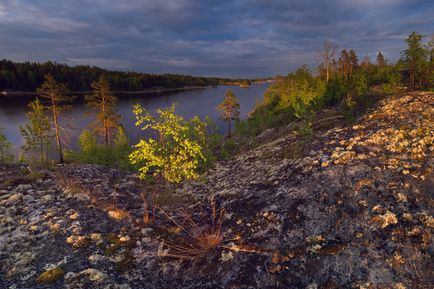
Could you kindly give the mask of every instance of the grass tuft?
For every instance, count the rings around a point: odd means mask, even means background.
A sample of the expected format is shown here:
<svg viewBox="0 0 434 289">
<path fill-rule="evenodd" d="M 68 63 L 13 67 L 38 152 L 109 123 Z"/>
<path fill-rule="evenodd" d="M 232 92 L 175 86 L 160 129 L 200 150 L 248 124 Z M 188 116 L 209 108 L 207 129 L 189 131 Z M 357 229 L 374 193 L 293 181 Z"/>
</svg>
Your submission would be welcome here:
<svg viewBox="0 0 434 289">
<path fill-rule="evenodd" d="M 178 222 L 164 211 L 160 207 L 159 209 L 164 215 L 180 229 L 180 233 L 178 237 L 173 240 L 165 240 L 164 245 L 168 249 L 162 253 L 159 253 L 160 256 L 164 256 L 185 259 L 195 259 L 204 256 L 211 251 L 221 246 L 223 239 L 221 228 L 224 214 L 224 209 L 217 210 L 213 199 L 211 202 L 211 211 L 210 222 L 208 223 L 202 219 L 201 221 L 195 221 L 192 216 L 192 215 L 185 211 L 181 212 L 184 218 L 182 222 Z"/>
</svg>

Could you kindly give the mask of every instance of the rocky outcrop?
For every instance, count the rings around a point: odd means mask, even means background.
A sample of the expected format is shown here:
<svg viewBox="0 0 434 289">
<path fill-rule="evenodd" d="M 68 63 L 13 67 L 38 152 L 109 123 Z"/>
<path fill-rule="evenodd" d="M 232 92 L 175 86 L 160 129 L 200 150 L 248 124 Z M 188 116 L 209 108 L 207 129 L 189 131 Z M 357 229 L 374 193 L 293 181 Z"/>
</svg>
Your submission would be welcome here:
<svg viewBox="0 0 434 289">
<path fill-rule="evenodd" d="M 430 93 L 415 93 L 385 99 L 351 126 L 343 124 L 326 131 L 318 131 L 308 140 L 289 133 L 229 160 L 218 163 L 198 181 L 167 189 L 157 198 L 162 210 L 156 210 L 155 222 L 144 221 L 144 215 L 152 219 L 152 198 L 154 191 L 140 183 L 135 175 L 95 166 L 60 165 L 55 171 L 30 178 L 24 166 L 7 166 L 0 169 L 0 288 L 345 288 L 429 288 L 434 285 L 432 280 L 434 247 L 433 186 L 434 95 Z M 188 225 L 204 234 L 218 234 L 218 244 L 194 259 L 172 258 L 174 244 L 195 246 Z M 223 209 L 221 227 L 217 232 L 214 208 Z M 144 207 L 142 192 L 149 200 Z"/>
</svg>

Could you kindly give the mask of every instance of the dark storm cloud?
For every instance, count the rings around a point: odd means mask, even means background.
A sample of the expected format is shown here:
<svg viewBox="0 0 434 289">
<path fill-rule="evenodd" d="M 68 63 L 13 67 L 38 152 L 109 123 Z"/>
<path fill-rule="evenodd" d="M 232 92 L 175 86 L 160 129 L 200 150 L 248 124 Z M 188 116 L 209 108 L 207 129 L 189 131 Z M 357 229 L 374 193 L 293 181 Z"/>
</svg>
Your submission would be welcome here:
<svg viewBox="0 0 434 289">
<path fill-rule="evenodd" d="M 318 64 L 316 51 L 327 38 L 343 47 L 356 49 L 361 59 L 366 53 L 373 57 L 379 51 L 383 51 L 389 59 L 396 60 L 404 46 L 404 38 L 413 30 L 429 35 L 434 32 L 434 2 L 429 0 L 338 0 L 334 1 L 316 0 L 250 0 L 229 1 L 223 0 L 136 0 L 120 1 L 98 0 L 0 0 L 0 57 L 21 61 L 27 60 L 38 61 L 54 60 L 63 63 L 96 65 L 112 69 L 133 70 L 159 73 L 168 72 L 202 75 L 255 77 L 286 73 L 303 64 L 314 66 Z"/>
</svg>

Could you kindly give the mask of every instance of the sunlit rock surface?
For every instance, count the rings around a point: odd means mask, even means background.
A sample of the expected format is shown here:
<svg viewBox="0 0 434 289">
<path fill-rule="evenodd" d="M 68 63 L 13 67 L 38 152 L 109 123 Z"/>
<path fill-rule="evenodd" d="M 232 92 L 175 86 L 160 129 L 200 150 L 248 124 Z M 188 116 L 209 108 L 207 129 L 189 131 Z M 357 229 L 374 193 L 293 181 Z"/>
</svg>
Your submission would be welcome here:
<svg viewBox="0 0 434 289">
<path fill-rule="evenodd" d="M 25 166 L 5 166 L 0 168 L 0 288 L 270 288 L 432 288 L 434 242 L 432 236 L 434 225 L 433 179 L 434 93 L 415 93 L 385 99 L 353 124 L 338 126 L 327 131 L 320 131 L 294 155 L 295 136 L 289 132 L 233 159 L 218 163 L 199 181 L 186 184 L 162 195 L 161 206 L 170 217 L 157 210 L 156 221 L 145 226 L 142 192 L 152 198 L 153 191 L 140 183 L 136 176 L 110 169 L 87 165 L 66 165 L 57 167 L 55 171 L 29 177 Z M 212 222 L 210 204 L 212 195 L 218 209 L 223 209 L 220 245 L 192 261 L 168 257 L 171 248 L 164 245 L 172 235 L 182 237 L 184 233 L 170 218 L 183 224 L 181 208 L 185 208 L 196 223 L 205 227 Z M 261 136 L 261 141 L 272 136 L 271 131 Z M 153 217 L 151 202 L 147 208 Z"/>
</svg>

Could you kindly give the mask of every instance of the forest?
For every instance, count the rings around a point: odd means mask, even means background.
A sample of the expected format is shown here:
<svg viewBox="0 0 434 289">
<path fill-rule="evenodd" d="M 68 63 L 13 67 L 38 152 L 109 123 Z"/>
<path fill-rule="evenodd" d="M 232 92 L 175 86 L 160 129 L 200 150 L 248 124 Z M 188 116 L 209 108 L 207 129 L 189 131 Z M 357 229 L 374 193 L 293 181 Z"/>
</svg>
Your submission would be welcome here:
<svg viewBox="0 0 434 289">
<path fill-rule="evenodd" d="M 100 75 L 105 75 L 111 86 L 112 90 L 117 91 L 142 91 L 152 89 L 170 89 L 188 87 L 199 87 L 212 86 L 225 83 L 234 83 L 242 81 L 242 79 L 233 79 L 210 77 L 199 77 L 187 75 L 173 74 L 154 74 L 126 71 L 111 71 L 93 66 L 77 65 L 79 66 L 70 66 L 49 61 L 44 63 L 28 62 L 14 62 L 4 59 L 0 61 L 0 91 L 34 92 L 40 85 L 43 81 L 45 75 L 50 74 L 54 76 L 56 81 L 66 84 L 67 88 L 73 92 L 86 92 L 90 90 L 90 84 L 99 79 Z"/>
</svg>

